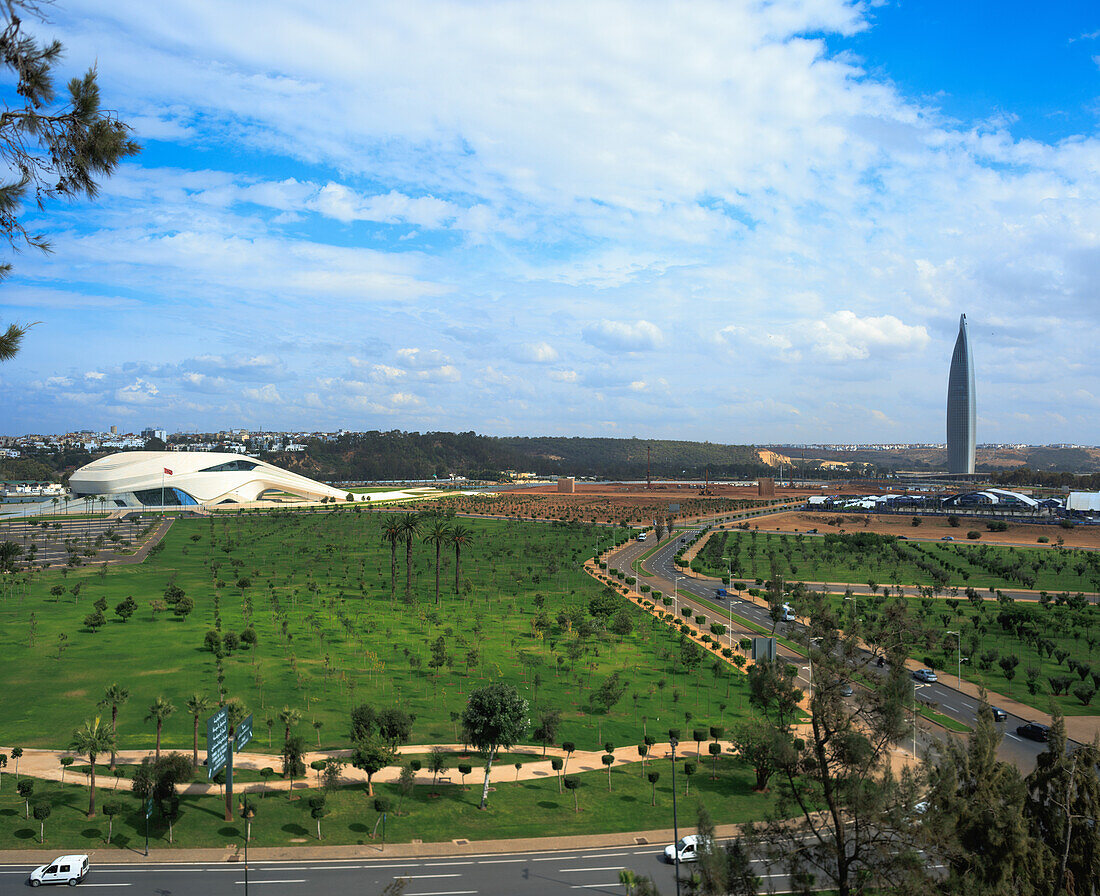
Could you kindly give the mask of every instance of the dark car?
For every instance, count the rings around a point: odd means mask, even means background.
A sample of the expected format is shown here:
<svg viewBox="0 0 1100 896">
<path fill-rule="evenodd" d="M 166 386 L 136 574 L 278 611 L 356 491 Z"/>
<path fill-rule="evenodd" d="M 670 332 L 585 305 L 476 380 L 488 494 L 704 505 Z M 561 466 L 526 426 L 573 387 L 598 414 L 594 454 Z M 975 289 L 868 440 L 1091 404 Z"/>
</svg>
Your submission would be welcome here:
<svg viewBox="0 0 1100 896">
<path fill-rule="evenodd" d="M 1032 722 L 1017 727 L 1016 732 L 1021 737 L 1041 742 L 1046 742 L 1049 737 L 1049 726 L 1040 723 Z"/>
<path fill-rule="evenodd" d="M 991 710 L 992 716 L 995 722 L 1002 722 L 1007 720 L 1007 713 L 998 707 L 992 705 Z"/>
</svg>

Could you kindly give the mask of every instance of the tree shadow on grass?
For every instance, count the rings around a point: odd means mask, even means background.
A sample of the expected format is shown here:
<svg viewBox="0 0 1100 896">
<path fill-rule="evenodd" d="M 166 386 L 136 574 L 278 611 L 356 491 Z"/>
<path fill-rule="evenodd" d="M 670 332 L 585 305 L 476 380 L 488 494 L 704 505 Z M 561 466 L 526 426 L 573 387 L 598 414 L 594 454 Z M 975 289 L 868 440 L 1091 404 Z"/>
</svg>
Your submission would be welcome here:
<svg viewBox="0 0 1100 896">
<path fill-rule="evenodd" d="M 227 837 L 238 838 L 243 836 L 241 830 L 234 826 L 226 825 L 218 830 L 219 835 Z"/>
<path fill-rule="evenodd" d="M 348 825 L 349 830 L 355 833 L 366 833 L 370 831 L 370 828 L 366 825 L 359 822 L 355 822 Z"/>
<path fill-rule="evenodd" d="M 97 828 L 88 827 L 81 831 L 81 837 L 88 840 L 99 839 L 105 839 L 105 833 Z"/>
<path fill-rule="evenodd" d="M 14 816 L 18 814 L 16 810 L 11 808 L 0 810 L 0 816 L 6 817 L 10 817 Z"/>
<path fill-rule="evenodd" d="M 23 840 L 31 840 L 37 838 L 39 832 L 36 830 L 28 828 L 23 828 L 14 831 L 13 835 L 16 839 Z"/>
<path fill-rule="evenodd" d="M 299 824 L 294 823 L 290 823 L 283 826 L 282 829 L 285 833 L 299 837 L 307 835 L 307 830 Z"/>
<path fill-rule="evenodd" d="M 549 810 L 560 809 L 562 805 L 561 803 L 551 801 L 547 800 L 544 800 L 537 803 L 540 808 L 548 809 Z"/>
</svg>

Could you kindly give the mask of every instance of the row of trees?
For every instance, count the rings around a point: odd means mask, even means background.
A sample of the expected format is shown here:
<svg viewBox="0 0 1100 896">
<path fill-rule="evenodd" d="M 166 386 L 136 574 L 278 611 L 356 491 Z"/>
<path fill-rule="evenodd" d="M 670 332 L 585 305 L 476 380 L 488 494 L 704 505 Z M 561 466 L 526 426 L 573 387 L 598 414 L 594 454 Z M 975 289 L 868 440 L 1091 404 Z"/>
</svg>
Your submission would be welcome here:
<svg viewBox="0 0 1100 896">
<path fill-rule="evenodd" d="M 391 601 L 395 598 L 397 575 L 397 550 L 399 544 L 404 543 L 406 554 L 405 601 L 411 603 L 412 548 L 414 540 L 422 536 L 426 542 L 435 547 L 435 589 L 436 605 L 440 605 L 440 566 L 441 552 L 445 546 L 453 548 L 455 556 L 455 595 L 459 596 L 460 584 L 460 567 L 461 551 L 472 544 L 473 536 L 470 529 L 460 524 L 452 525 L 440 517 L 426 517 L 413 511 L 402 514 L 390 514 L 383 518 L 381 526 L 382 539 L 389 545 L 391 553 Z"/>
<path fill-rule="evenodd" d="M 843 896 L 863 892 L 1003 894 L 1096 893 L 1100 872 L 1100 751 L 1095 743 L 1067 754 L 1064 725 L 1057 716 L 1048 749 L 1026 781 L 1014 767 L 995 759 L 999 735 L 987 705 L 982 707 L 974 733 L 966 742 L 952 738 L 933 748 L 922 765 L 895 770 L 890 753 L 915 727 L 915 693 L 903 663 L 920 631 L 904 600 L 889 600 L 872 620 L 846 619 L 843 631 L 826 595 L 802 595 L 799 615 L 811 619 L 805 639 L 814 684 L 808 696 L 796 685 L 795 669 L 784 661 L 760 662 L 749 669 L 750 700 L 759 717 L 735 727 L 730 739 L 756 772 L 756 790 L 777 789 L 775 812 L 747 831 L 745 848 L 788 876 L 796 893 L 827 885 Z M 736 866 L 725 853 L 716 852 L 702 863 L 694 880 L 699 893 L 756 892 L 756 885 L 728 872 Z M 845 681 L 881 656 L 889 662 L 874 688 L 859 689 L 851 699 L 843 698 Z M 809 710 L 808 724 L 799 724 L 803 699 Z"/>
</svg>

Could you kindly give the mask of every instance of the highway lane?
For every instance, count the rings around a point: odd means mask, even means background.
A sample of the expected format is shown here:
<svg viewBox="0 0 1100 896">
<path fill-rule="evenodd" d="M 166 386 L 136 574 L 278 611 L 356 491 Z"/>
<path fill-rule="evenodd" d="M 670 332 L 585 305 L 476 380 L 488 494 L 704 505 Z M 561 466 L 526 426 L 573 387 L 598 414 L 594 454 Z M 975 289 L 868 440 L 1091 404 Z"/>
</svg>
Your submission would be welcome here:
<svg viewBox="0 0 1100 896">
<path fill-rule="evenodd" d="M 675 612 L 686 603 L 713 621 L 728 620 L 732 609 L 734 625 L 738 616 L 771 630 L 773 624 L 766 607 L 732 595 L 728 600 L 715 597 L 716 581 L 683 574 L 675 565 L 674 558 L 683 540 L 689 540 L 696 530 L 691 531 L 668 541 L 639 565 L 655 574 L 651 577 L 640 576 L 639 580 L 669 596 L 676 595 Z M 916 684 L 921 700 L 937 703 L 937 711 L 964 724 L 974 725 L 979 705 L 975 699 L 941 682 L 928 684 Z M 1009 714 L 1005 722 L 999 723 L 1005 735 L 998 750 L 999 758 L 1012 763 L 1025 775 L 1035 768 L 1037 756 L 1045 750 L 1045 745 L 1020 738 L 1015 732 L 1016 727 L 1033 719 Z M 624 569 L 653 546 L 650 542 L 634 542 L 618 553 L 614 565 Z M 796 642 L 806 628 L 799 623 L 780 623 L 776 633 Z M 809 686 L 809 672 L 802 657 L 781 648 L 780 653 L 789 657 L 799 668 L 799 678 L 804 688 Z M 918 751 L 927 739 L 918 733 Z M 874 674 L 877 670 L 870 664 L 866 670 Z M 1069 742 L 1070 749 L 1078 746 L 1073 742 Z"/>
<path fill-rule="evenodd" d="M 397 879 L 408 880 L 403 896 L 521 896 L 525 894 L 566 893 L 623 894 L 618 874 L 623 867 L 653 878 L 662 892 L 675 892 L 674 867 L 662 860 L 665 843 L 627 847 L 558 851 L 541 851 L 436 857 L 387 859 L 374 857 L 340 861 L 250 862 L 248 870 L 249 887 L 266 896 L 302 896 L 306 894 L 346 892 L 372 896 Z M 244 892 L 245 870 L 242 863 L 190 864 L 181 863 L 99 864 L 93 855 L 92 870 L 82 886 L 138 896 L 174 896 L 178 894 L 201 894 L 205 896 L 238 896 Z M 31 866 L 0 866 L 0 896 L 25 891 Z M 760 863 L 753 866 L 765 881 L 780 891 L 786 887 L 784 875 L 769 875 Z M 681 878 L 690 874 L 690 866 L 681 866 Z"/>
</svg>

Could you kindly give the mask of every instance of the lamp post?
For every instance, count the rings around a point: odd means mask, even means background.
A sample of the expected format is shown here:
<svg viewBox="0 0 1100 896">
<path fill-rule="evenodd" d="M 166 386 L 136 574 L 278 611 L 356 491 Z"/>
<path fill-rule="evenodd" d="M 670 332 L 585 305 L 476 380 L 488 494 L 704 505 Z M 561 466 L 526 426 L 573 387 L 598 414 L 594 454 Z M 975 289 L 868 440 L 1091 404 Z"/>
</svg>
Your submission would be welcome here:
<svg viewBox="0 0 1100 896">
<path fill-rule="evenodd" d="M 949 630 L 944 633 L 950 635 L 955 635 L 957 642 L 957 680 L 958 688 L 961 692 L 961 639 L 959 632 Z"/>
<path fill-rule="evenodd" d="M 674 870 L 676 890 L 677 896 L 680 894 L 680 881 L 679 874 L 680 856 L 677 815 L 676 790 L 675 763 L 676 759 L 675 754 L 675 750 L 678 743 L 677 738 L 670 738 L 670 742 L 672 761 L 672 785 L 673 807 L 674 835 L 674 844 L 673 848 L 674 856 Z"/>
<path fill-rule="evenodd" d="M 680 577 L 679 575 L 674 575 L 674 613 L 679 620 L 678 595 L 678 581 Z"/>
</svg>

